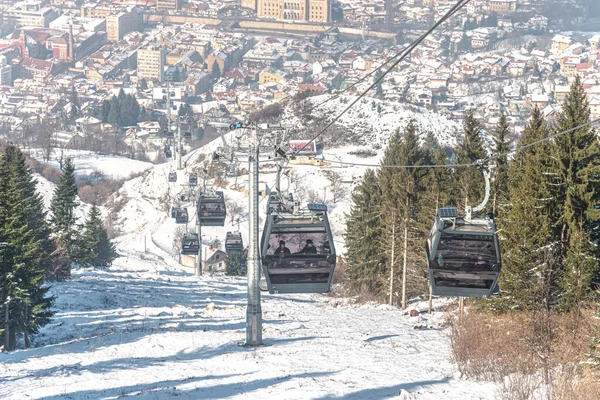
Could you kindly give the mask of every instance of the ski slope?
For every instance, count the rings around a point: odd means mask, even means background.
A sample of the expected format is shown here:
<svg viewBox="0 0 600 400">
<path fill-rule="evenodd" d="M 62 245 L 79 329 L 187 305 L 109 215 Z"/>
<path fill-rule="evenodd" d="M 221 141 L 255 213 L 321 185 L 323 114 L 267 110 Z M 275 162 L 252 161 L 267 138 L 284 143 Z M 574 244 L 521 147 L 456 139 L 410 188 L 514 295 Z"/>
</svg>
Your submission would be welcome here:
<svg viewBox="0 0 600 400">
<path fill-rule="evenodd" d="M 116 239 L 120 257 L 108 270 L 75 270 L 71 281 L 51 284 L 51 294 L 56 297 L 56 316 L 33 340 L 34 348 L 0 354 L 0 399 L 112 399 L 125 398 L 148 399 L 351 399 L 497 399 L 497 386 L 491 383 L 464 380 L 452 363 L 445 312 L 409 317 L 408 310 L 425 310 L 425 304 L 415 303 L 405 312 L 387 305 L 357 304 L 352 299 L 321 295 L 263 295 L 263 346 L 256 348 L 239 346 L 245 339 L 246 278 L 217 275 L 193 276 L 193 271 L 178 264 L 171 244 L 177 228 L 165 207 L 164 198 L 172 199 L 186 190 L 185 182 L 202 154 L 211 154 L 219 144 L 218 140 L 192 153 L 184 170 L 178 171 L 178 183 L 167 183 L 167 174 L 174 168 L 172 164 L 153 165 L 142 175 L 128 181 L 115 196 L 125 202 L 118 214 L 118 222 L 125 235 Z M 329 184 L 321 168 L 313 166 L 289 166 L 301 177 L 304 190 L 325 191 Z M 349 210 L 349 200 L 345 199 L 329 208 L 338 252 L 343 252 L 344 213 Z M 217 238 L 224 239 L 226 232 L 238 229 L 228 218 L 225 227 L 202 229 L 205 248 Z M 365 169 L 339 168 L 350 190 Z M 248 205 L 244 193 L 233 189 L 232 178 L 224 190 L 226 198 Z M 260 179 L 272 187 L 275 174 L 265 166 Z M 244 241 L 248 243 L 247 215 L 239 222 Z M 345 158 L 344 149 L 335 149 L 331 154 Z M 42 181 L 39 186 L 50 192 L 51 184 Z M 188 204 L 190 215 L 196 214 L 192 204 Z M 195 222 L 193 218 L 187 228 L 193 231 Z M 241 176 L 238 183 L 243 185 L 248 177 Z"/>
<path fill-rule="evenodd" d="M 55 318 L 35 339 L 35 348 L 1 355 L 0 399 L 108 399 L 125 398 L 148 399 L 271 399 L 493 399 L 495 385 L 462 380 L 451 361 L 444 314 L 440 312 L 413 318 L 393 307 L 373 304 L 356 305 L 350 300 L 318 295 L 263 295 L 263 347 L 253 348 L 239 346 L 245 339 L 246 284 L 244 279 L 221 276 L 194 277 L 191 272 L 180 267 L 150 241 L 146 253 L 129 248 L 130 241 L 122 242 L 119 249 L 122 255 L 110 270 L 76 270 L 72 281 L 52 285 L 52 293 L 57 297 Z M 152 234 L 150 228 L 129 239 L 137 243 L 140 236 Z M 424 329 L 413 329 L 416 324 L 429 326 Z"/>
</svg>

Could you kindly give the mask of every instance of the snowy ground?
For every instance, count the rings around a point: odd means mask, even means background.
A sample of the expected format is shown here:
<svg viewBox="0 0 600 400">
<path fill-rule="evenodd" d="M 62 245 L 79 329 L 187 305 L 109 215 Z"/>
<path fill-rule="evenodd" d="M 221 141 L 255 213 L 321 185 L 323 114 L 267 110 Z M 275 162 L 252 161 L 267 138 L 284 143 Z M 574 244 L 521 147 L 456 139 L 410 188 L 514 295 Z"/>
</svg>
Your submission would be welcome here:
<svg viewBox="0 0 600 400">
<path fill-rule="evenodd" d="M 443 326 L 446 315 L 440 312 L 413 318 L 393 307 L 372 304 L 357 305 L 351 300 L 319 295 L 263 295 L 263 346 L 256 349 L 238 346 L 245 338 L 246 279 L 221 276 L 194 277 L 191 270 L 179 265 L 171 247 L 177 226 L 167 213 L 169 202 L 187 190 L 185 183 L 202 153 L 209 154 L 221 143 L 217 140 L 190 155 L 186 168 L 178 172 L 178 183 L 167 183 L 168 172 L 174 170 L 173 163 L 154 166 L 140 176 L 125 183 L 116 196 L 125 202 L 118 216 L 118 224 L 125 234 L 117 239 L 120 257 L 110 270 L 76 270 L 72 281 L 52 285 L 51 293 L 56 296 L 55 317 L 34 339 L 34 348 L 0 354 L 0 399 L 114 399 L 128 397 L 151 399 L 178 397 L 186 399 L 214 399 L 218 398 L 283 399 L 493 399 L 497 393 L 495 384 L 462 380 L 450 357 L 448 329 Z M 325 192 L 329 184 L 321 168 L 312 166 L 292 166 L 300 184 L 290 190 Z M 348 198 L 329 208 L 339 254 L 343 252 L 344 213 L 349 210 Z M 204 246 L 238 227 L 228 219 L 226 227 L 203 229 Z M 344 178 L 350 190 L 366 168 L 335 168 Z M 227 199 L 246 205 L 248 201 L 243 192 L 235 190 L 232 179 L 224 190 Z M 272 187 L 275 173 L 265 166 L 260 179 Z M 39 177 L 47 204 L 53 185 Z M 347 159 L 349 148 L 331 150 L 330 156 Z M 247 219 L 241 217 L 240 228 L 247 244 Z M 190 215 L 196 214 L 192 204 L 187 204 Z M 378 162 L 379 154 L 365 161 Z M 244 184 L 248 177 L 241 176 L 238 183 Z M 194 230 L 193 216 L 187 229 Z M 283 189 L 287 188 L 287 179 L 282 182 Z M 425 329 L 413 329 L 422 324 Z"/>
<path fill-rule="evenodd" d="M 114 178 L 125 178 L 131 175 L 142 172 L 152 167 L 152 163 L 130 159 L 125 157 L 110 155 L 100 155 L 90 151 L 65 149 L 63 154 L 65 158 L 70 157 L 73 159 L 75 166 L 75 174 L 78 176 L 89 175 L 95 172 L 99 172 L 104 175 Z M 60 166 L 58 160 L 60 156 L 61 149 L 55 149 L 52 156 L 47 163 L 44 159 L 44 151 L 41 149 L 31 149 L 26 152 L 40 162 L 58 169 Z"/>
<path fill-rule="evenodd" d="M 251 348 L 239 346 L 245 337 L 246 284 L 244 279 L 220 276 L 205 276 L 197 279 L 151 244 L 147 253 L 126 249 L 129 240 L 121 243 L 122 256 L 109 271 L 76 270 L 73 281 L 53 285 L 51 292 L 57 296 L 55 318 L 35 340 L 36 348 L 0 355 L 0 399 L 113 399 L 127 397 L 150 399 L 180 398 L 187 399 L 246 398 L 259 399 L 376 399 L 391 398 L 414 399 L 494 399 L 495 387 L 490 384 L 462 380 L 451 362 L 447 332 L 442 326 L 445 316 L 440 313 L 413 319 L 393 307 L 372 305 L 356 306 L 349 300 L 316 295 L 263 296 L 263 347 Z M 431 327 L 417 330 L 412 327 L 421 322 Z"/>
</svg>

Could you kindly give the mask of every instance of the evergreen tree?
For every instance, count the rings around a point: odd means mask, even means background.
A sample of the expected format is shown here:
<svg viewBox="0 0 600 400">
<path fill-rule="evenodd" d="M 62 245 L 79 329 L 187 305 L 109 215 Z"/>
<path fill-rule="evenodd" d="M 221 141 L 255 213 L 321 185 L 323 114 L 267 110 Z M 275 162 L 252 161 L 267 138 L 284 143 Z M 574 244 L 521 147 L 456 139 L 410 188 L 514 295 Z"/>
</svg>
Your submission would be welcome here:
<svg viewBox="0 0 600 400">
<path fill-rule="evenodd" d="M 146 90 L 148 89 L 147 80 L 146 82 L 145 78 L 142 78 L 141 82 L 140 83 L 140 89 L 142 90 Z"/>
<path fill-rule="evenodd" d="M 19 336 L 23 335 L 26 348 L 30 346 L 29 335 L 36 333 L 40 327 L 47 323 L 52 313 L 48 310 L 52 304 L 52 299 L 45 297 L 49 288 L 43 288 L 44 278 L 44 260 L 51 256 L 48 246 L 44 247 L 48 233 L 43 220 L 35 220 L 36 217 L 43 218 L 43 212 L 40 199 L 32 188 L 34 184 L 31 170 L 25 166 L 24 157 L 16 147 L 9 145 L 6 151 L 0 155 L 0 185 L 3 189 L 0 193 L 0 299 L 5 349 L 10 350 L 15 348 Z"/>
<path fill-rule="evenodd" d="M 394 243 L 394 266 L 402 267 L 399 273 L 394 275 L 406 282 L 410 294 L 421 294 L 425 287 L 425 281 L 421 278 L 425 267 L 422 241 L 424 234 L 430 227 L 426 228 L 417 220 L 420 213 L 420 200 L 425 191 L 425 185 L 427 178 L 427 170 L 420 168 L 381 168 L 378 175 L 379 184 L 382 193 L 381 212 L 384 224 L 384 232 L 382 236 L 382 254 L 385 254 L 387 264 L 391 267 L 391 238 L 395 236 L 399 243 Z M 392 137 L 383 157 L 382 164 L 388 166 L 392 165 L 403 166 L 417 166 L 429 162 L 428 152 L 423 149 L 419 141 L 414 122 L 410 121 L 405 129 L 402 138 L 398 131 Z M 407 302 L 403 298 L 403 305 Z"/>
<path fill-rule="evenodd" d="M 99 209 L 94 204 L 90 211 L 82 233 L 78 239 L 76 249 L 74 252 L 74 261 L 86 267 L 109 267 L 118 256 L 114 247 L 109 239 L 105 228 L 104 228 Z"/>
<path fill-rule="evenodd" d="M 17 187 L 20 195 L 24 202 L 27 215 L 27 222 L 29 226 L 35 234 L 36 241 L 39 241 L 43 255 L 40 264 L 47 273 L 53 270 L 54 266 L 54 259 L 52 255 L 56 249 L 55 243 L 50 237 L 51 233 L 51 229 L 46 220 L 46 214 L 42 197 L 37 192 L 36 186 L 37 182 L 34 177 L 32 169 L 26 163 L 25 157 L 18 147 L 11 144 L 5 150 L 5 156 L 11 166 L 11 171 L 16 180 Z"/>
<path fill-rule="evenodd" d="M 100 118 L 103 123 L 107 123 L 108 121 L 109 116 L 111 107 L 111 102 L 108 100 L 103 100 L 101 106 L 101 116 Z"/>
<path fill-rule="evenodd" d="M 247 272 L 247 249 L 244 249 L 242 253 L 232 254 L 227 254 L 224 260 L 226 266 L 225 275 L 234 276 L 245 276 Z"/>
<path fill-rule="evenodd" d="M 600 221 L 600 210 L 596 208 L 600 201 L 600 147 L 596 133 L 591 127 L 587 126 L 570 132 L 556 138 L 552 150 L 554 184 L 558 189 L 556 195 L 558 207 L 557 233 L 560 243 L 559 256 L 563 263 L 560 272 L 559 282 L 560 292 L 560 307 L 565 310 L 577 307 L 592 287 L 592 281 L 600 268 L 598 261 L 599 252 L 597 247 Z M 588 102 L 579 76 L 577 76 L 563 105 L 562 111 L 557 120 L 556 130 L 559 132 L 574 128 L 591 120 Z"/>
<path fill-rule="evenodd" d="M 383 83 L 383 79 L 381 80 L 379 80 L 376 85 L 376 94 L 379 98 L 380 97 L 383 95 L 383 86 L 382 88 Z M 384 73 L 380 70 L 379 69 L 375 75 L 375 79 L 374 80 L 376 81 L 381 78 L 381 77 L 383 74 Z"/>
<path fill-rule="evenodd" d="M 552 186 L 548 179 L 550 143 L 544 142 L 525 149 L 516 154 L 510 165 L 508 184 L 510 203 L 497 220 L 503 257 L 503 265 L 500 280 L 501 295 L 492 301 L 491 308 L 498 311 L 504 311 L 517 308 L 533 310 L 543 303 L 549 304 L 551 293 L 540 289 L 554 286 L 556 264 L 550 262 L 554 255 L 553 210 L 555 205 Z M 547 137 L 548 133 L 539 109 L 535 109 L 516 147 L 520 147 Z"/>
<path fill-rule="evenodd" d="M 75 180 L 74 169 L 74 165 L 71 158 L 67 158 L 64 164 L 60 181 L 55 190 L 51 205 L 52 218 L 51 219 L 54 227 L 54 231 L 67 238 L 71 235 L 76 219 L 74 215 L 74 211 L 78 204 L 76 199 L 77 193 L 77 186 Z"/>
<path fill-rule="evenodd" d="M 74 86 L 73 85 L 71 92 L 69 96 L 69 101 L 72 107 L 70 113 L 68 117 L 70 122 L 72 123 L 78 118 L 81 116 L 81 107 L 79 101 L 77 92 Z"/>
<path fill-rule="evenodd" d="M 213 79 L 217 80 L 219 79 L 221 75 L 221 71 L 219 65 L 216 60 L 215 60 L 212 65 L 212 69 L 211 72 Z"/>
<path fill-rule="evenodd" d="M 173 72 L 171 81 L 174 82 L 179 82 L 181 79 L 181 73 L 180 75 L 179 67 L 175 66 Z"/>
<path fill-rule="evenodd" d="M 464 209 L 466 205 L 477 205 L 483 200 L 485 189 L 485 182 L 481 171 L 473 167 L 458 167 L 456 173 L 456 181 L 455 200 L 459 205 L 459 209 Z M 473 112 L 468 112 L 463 122 L 464 138 L 458 145 L 456 151 L 458 164 L 469 164 L 485 158 L 485 152 L 483 146 L 481 135 L 481 127 L 479 123 L 475 118 Z"/>
<path fill-rule="evenodd" d="M 508 123 L 504 114 L 502 113 L 494 135 L 493 140 L 495 147 L 495 153 L 501 155 L 500 157 L 496 159 L 497 165 L 495 171 L 495 178 L 492 187 L 492 210 L 495 216 L 497 215 L 502 205 L 507 203 L 508 199 L 508 161 L 506 153 L 510 150 L 510 140 L 508 139 L 509 129 Z"/>
<path fill-rule="evenodd" d="M 109 106 L 109 112 L 107 116 L 107 123 L 108 123 L 115 127 L 120 127 L 121 125 L 120 105 L 117 97 L 113 96 L 110 101 Z"/>
<path fill-rule="evenodd" d="M 374 171 L 369 169 L 365 173 L 361 181 L 355 188 L 351 196 L 352 206 L 346 220 L 346 232 L 344 236 L 347 249 L 346 253 L 349 277 L 351 286 L 363 292 L 375 292 L 378 287 L 377 281 L 379 276 L 385 272 L 385 264 L 382 260 L 378 244 L 381 232 L 379 213 L 379 203 L 381 199 L 381 194 L 376 175 Z"/>
</svg>

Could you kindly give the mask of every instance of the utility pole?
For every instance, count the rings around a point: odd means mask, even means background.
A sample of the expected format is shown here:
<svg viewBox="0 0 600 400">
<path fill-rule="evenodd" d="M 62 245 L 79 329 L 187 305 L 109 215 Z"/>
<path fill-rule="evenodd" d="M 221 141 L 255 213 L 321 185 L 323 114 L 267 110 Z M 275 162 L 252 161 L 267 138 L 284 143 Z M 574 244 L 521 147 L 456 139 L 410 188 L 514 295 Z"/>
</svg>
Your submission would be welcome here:
<svg viewBox="0 0 600 400">
<path fill-rule="evenodd" d="M 172 132 L 171 129 L 172 129 L 171 124 L 171 101 L 170 82 L 167 82 L 167 108 L 166 112 L 167 122 L 167 133 L 168 131 L 167 137 L 168 142 L 170 142 L 170 138 L 169 137 Z M 176 148 L 175 143 L 175 139 L 173 136 L 173 151 L 172 155 L 175 155 Z"/>
<path fill-rule="evenodd" d="M 259 147 L 256 143 L 256 147 L 251 147 L 249 157 L 249 237 L 247 279 L 248 279 L 248 294 L 247 313 L 246 345 L 251 346 L 257 346 L 262 345 L 262 321 L 261 298 L 259 283 L 260 277 L 259 236 L 258 193 L 258 178 L 259 168 L 258 164 L 259 152 Z"/>
<path fill-rule="evenodd" d="M 181 151 L 182 153 L 181 126 L 180 119 L 178 116 L 177 121 L 177 135 L 176 139 L 177 147 L 177 169 L 180 170 L 182 169 L 182 156 Z"/>
<path fill-rule="evenodd" d="M 201 192 L 198 196 L 196 206 L 196 216 L 197 224 L 198 244 L 199 244 L 198 253 L 195 262 L 194 268 L 195 276 L 202 276 L 202 237 L 201 222 L 199 213 L 201 208 L 200 201 L 202 194 Z"/>
</svg>

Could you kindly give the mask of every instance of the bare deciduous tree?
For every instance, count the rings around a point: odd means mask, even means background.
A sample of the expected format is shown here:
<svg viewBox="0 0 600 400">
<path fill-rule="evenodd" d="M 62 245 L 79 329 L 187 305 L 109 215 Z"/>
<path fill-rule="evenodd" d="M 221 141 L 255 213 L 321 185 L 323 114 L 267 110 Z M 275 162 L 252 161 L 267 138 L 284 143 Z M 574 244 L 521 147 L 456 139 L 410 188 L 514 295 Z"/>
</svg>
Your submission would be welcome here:
<svg viewBox="0 0 600 400">
<path fill-rule="evenodd" d="M 236 201 L 228 201 L 226 205 L 226 209 L 227 213 L 230 219 L 230 223 L 233 224 L 237 219 L 241 218 L 243 214 L 245 209 L 244 206 Z"/>
<path fill-rule="evenodd" d="M 332 200 L 333 204 L 337 204 L 337 202 L 346 198 L 348 194 L 348 190 L 347 186 L 343 183 L 343 179 L 341 175 L 337 172 L 333 171 L 326 171 L 329 173 L 325 175 L 331 183 L 330 189 L 332 196 Z"/>
</svg>

